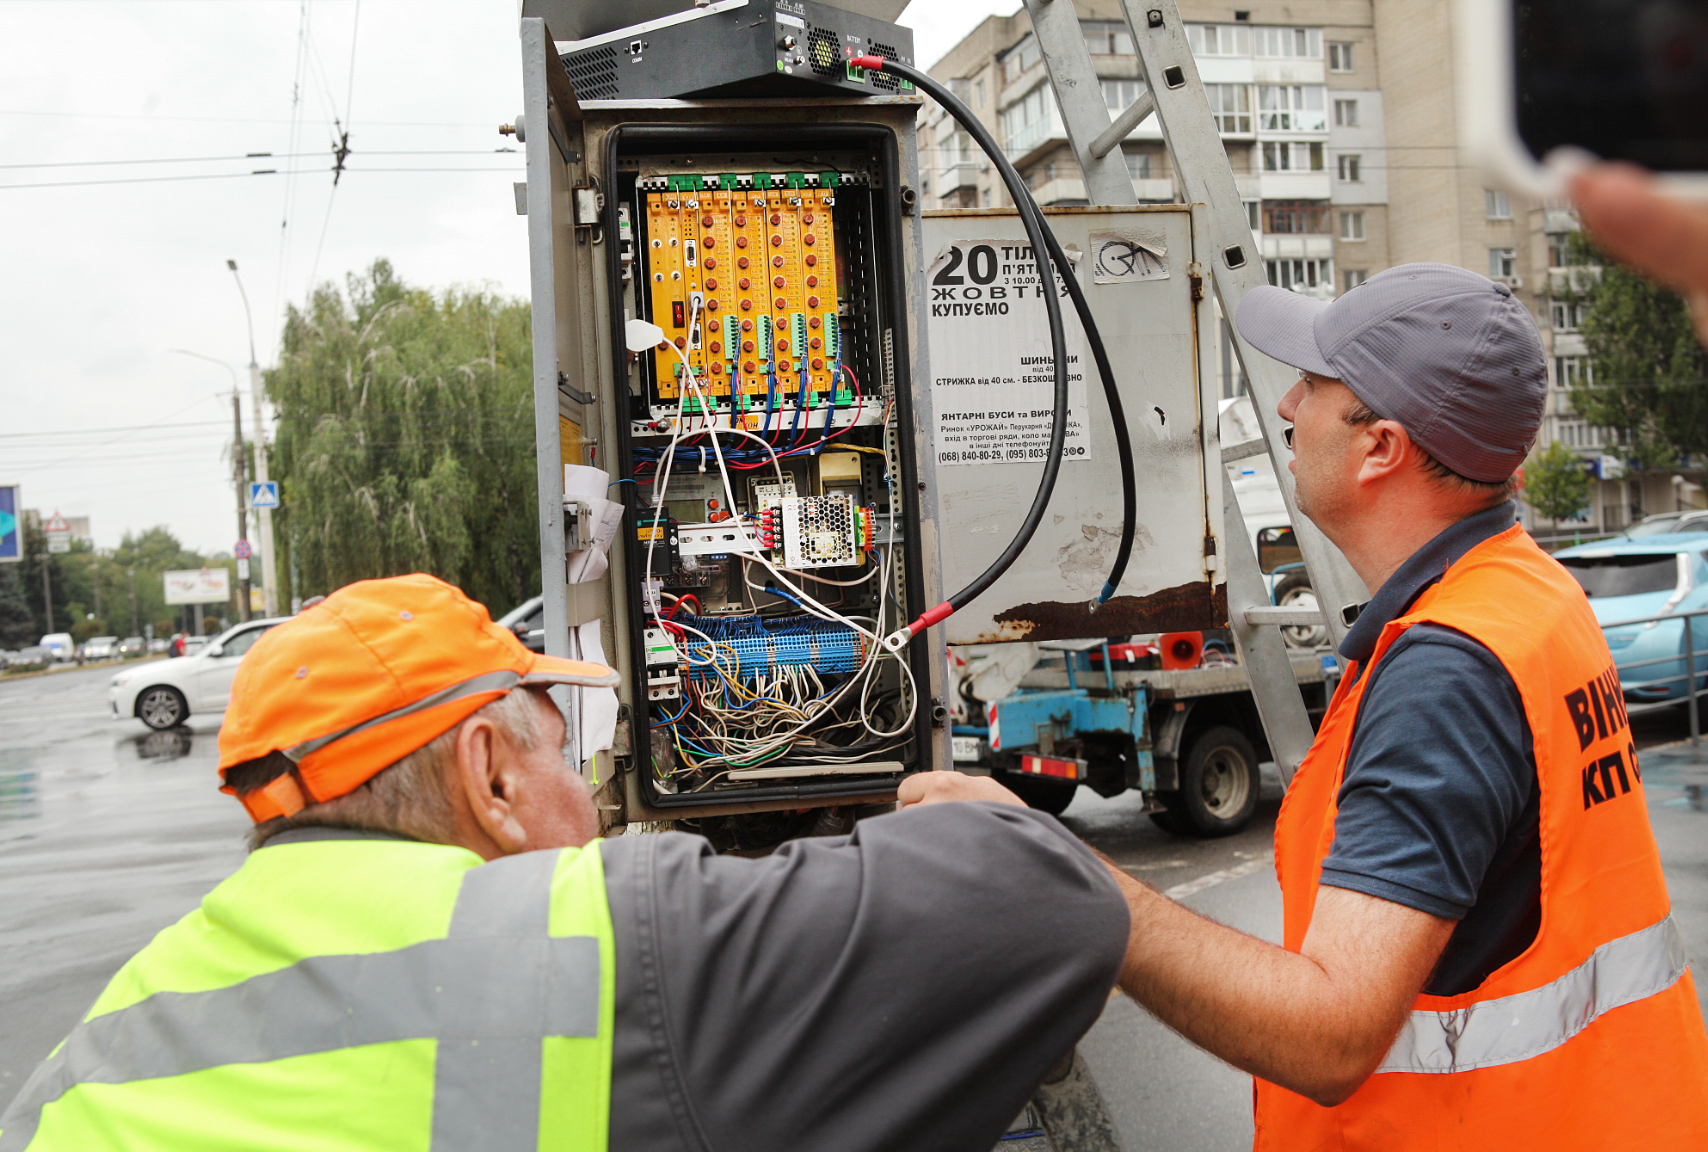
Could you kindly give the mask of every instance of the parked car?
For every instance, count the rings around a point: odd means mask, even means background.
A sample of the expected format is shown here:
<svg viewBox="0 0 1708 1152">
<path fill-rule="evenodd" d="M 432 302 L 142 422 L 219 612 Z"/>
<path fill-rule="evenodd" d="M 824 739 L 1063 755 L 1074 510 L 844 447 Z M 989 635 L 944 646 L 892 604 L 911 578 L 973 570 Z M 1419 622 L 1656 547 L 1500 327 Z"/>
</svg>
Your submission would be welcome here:
<svg viewBox="0 0 1708 1152">
<path fill-rule="evenodd" d="M 1648 516 L 1625 530 L 1624 535 L 1632 540 L 1656 535 L 1689 533 L 1693 534 L 1708 533 L 1708 510 L 1687 510 Z"/>
<path fill-rule="evenodd" d="M 167 652 L 170 646 L 170 639 L 163 637 L 157 637 L 147 642 L 147 652 L 150 654 L 159 654 Z"/>
<path fill-rule="evenodd" d="M 103 636 L 91 638 L 83 643 L 82 650 L 82 656 L 84 660 L 109 660 L 116 656 L 119 642 L 119 638 L 115 636 Z"/>
<path fill-rule="evenodd" d="M 117 656 L 122 659 L 128 659 L 143 655 L 148 651 L 147 642 L 139 635 L 125 638 L 119 642 L 116 652 Z"/>
<path fill-rule="evenodd" d="M 500 618 L 495 623 L 511 630 L 532 651 L 542 654 L 545 650 L 543 623 L 543 598 L 533 597 Z"/>
<path fill-rule="evenodd" d="M 207 636 L 188 636 L 184 638 L 182 655 L 186 657 L 194 655 L 203 650 L 210 643 Z"/>
<path fill-rule="evenodd" d="M 40 647 L 47 649 L 55 662 L 72 662 L 76 657 L 76 645 L 70 633 L 55 633 L 42 636 Z"/>
<path fill-rule="evenodd" d="M 182 724 L 192 713 L 223 712 L 229 701 L 231 686 L 242 657 L 264 632 L 281 622 L 284 618 L 270 618 L 237 625 L 205 644 L 197 654 L 143 664 L 117 672 L 110 681 L 109 702 L 115 719 L 139 718 L 151 729 L 162 730 Z"/>
<path fill-rule="evenodd" d="M 16 668 L 45 667 L 52 661 L 53 657 L 51 651 L 41 646 L 30 646 L 13 653 L 8 657 L 8 667 Z"/>
<path fill-rule="evenodd" d="M 1697 533 L 1646 536 L 1633 540 L 1606 540 L 1561 550 L 1555 556 L 1585 590 L 1597 618 L 1603 624 L 1655 616 L 1663 619 L 1603 629 L 1619 672 L 1625 698 L 1632 703 L 1683 699 L 1685 695 L 1684 620 L 1664 618 L 1708 607 L 1708 539 Z M 1692 645 L 1699 654 L 1708 651 L 1708 616 L 1692 620 Z M 1708 653 L 1696 656 L 1697 671 L 1708 671 Z"/>
</svg>

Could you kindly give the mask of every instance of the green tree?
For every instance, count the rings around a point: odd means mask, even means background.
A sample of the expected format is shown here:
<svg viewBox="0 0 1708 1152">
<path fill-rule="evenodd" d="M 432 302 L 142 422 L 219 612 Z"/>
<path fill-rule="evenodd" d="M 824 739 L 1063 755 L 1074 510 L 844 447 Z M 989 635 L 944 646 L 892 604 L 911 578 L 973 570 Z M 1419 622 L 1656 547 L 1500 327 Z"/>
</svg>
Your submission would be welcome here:
<svg viewBox="0 0 1708 1152">
<path fill-rule="evenodd" d="M 1577 273 L 1565 297 L 1586 306 L 1581 328 L 1591 370 L 1569 387 L 1572 408 L 1591 423 L 1618 431 L 1623 438 L 1623 454 L 1640 468 L 1669 468 L 1700 467 L 1708 453 L 1708 355 L 1693 332 L 1688 309 L 1679 296 L 1596 254 L 1579 233 L 1573 240 L 1574 263 L 1600 267 L 1599 273 Z"/>
<path fill-rule="evenodd" d="M 34 644 L 41 634 L 35 630 L 35 620 L 25 587 L 25 576 L 29 566 L 22 562 L 0 564 L 0 648 L 15 649 Z"/>
<path fill-rule="evenodd" d="M 280 414 L 272 474 L 280 480 L 283 509 L 275 518 L 282 580 L 291 569 L 287 549 L 293 548 L 302 584 L 292 595 L 324 594 L 357 579 L 424 571 L 453 582 L 498 615 L 539 589 L 529 313 L 527 302 L 459 288 L 437 294 L 402 283 L 384 259 L 347 280 L 347 299 L 329 284 L 317 288 L 304 309 L 288 308 L 279 366 L 267 374 L 266 387 Z"/>
<path fill-rule="evenodd" d="M 1525 500 L 1538 514 L 1557 524 L 1560 519 L 1576 516 L 1589 504 L 1591 484 L 1583 459 L 1556 439 L 1531 458 L 1525 467 L 1522 493 Z"/>
</svg>

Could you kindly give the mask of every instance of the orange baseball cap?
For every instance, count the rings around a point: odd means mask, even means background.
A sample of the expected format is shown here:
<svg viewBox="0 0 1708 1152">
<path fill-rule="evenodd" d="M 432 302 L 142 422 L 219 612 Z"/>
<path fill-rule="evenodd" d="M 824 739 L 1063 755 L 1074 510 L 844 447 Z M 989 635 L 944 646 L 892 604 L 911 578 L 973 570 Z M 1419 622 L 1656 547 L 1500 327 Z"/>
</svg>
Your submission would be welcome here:
<svg viewBox="0 0 1708 1152">
<path fill-rule="evenodd" d="M 429 575 L 413 575 L 352 583 L 262 636 L 244 657 L 234 681 L 229 708 L 218 738 L 222 781 L 228 768 L 278 752 L 294 762 L 297 769 L 239 798 L 257 824 L 347 794 L 385 768 L 457 725 L 479 708 L 519 686 L 549 685 L 612 686 L 619 675 L 604 665 L 535 654 L 458 589 Z"/>
</svg>

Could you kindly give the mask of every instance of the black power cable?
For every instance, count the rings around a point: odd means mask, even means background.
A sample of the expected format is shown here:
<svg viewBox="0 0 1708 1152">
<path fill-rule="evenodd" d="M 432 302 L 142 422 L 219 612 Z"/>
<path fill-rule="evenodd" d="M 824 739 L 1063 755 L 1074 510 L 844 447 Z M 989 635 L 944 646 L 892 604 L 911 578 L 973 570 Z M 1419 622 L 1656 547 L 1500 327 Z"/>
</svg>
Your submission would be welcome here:
<svg viewBox="0 0 1708 1152">
<path fill-rule="evenodd" d="M 1023 523 L 1003 553 L 977 578 L 942 603 L 926 611 L 909 624 L 886 637 L 885 645 L 898 652 L 918 633 L 952 614 L 982 593 L 1011 566 L 1029 542 L 1046 511 L 1060 468 L 1065 440 L 1069 399 L 1064 322 L 1055 292 L 1044 292 L 1054 363 L 1054 415 L 1043 475 Z M 1020 177 L 982 123 L 935 79 L 913 68 L 882 57 L 862 56 L 849 61 L 853 66 L 896 74 L 939 101 L 991 158 L 1011 195 L 1022 208 L 1020 214 L 1039 270 L 1041 286 L 1054 284 L 1047 237 L 1041 216 Z M 1064 277 L 1072 278 L 1072 270 L 1064 266 Z"/>
<path fill-rule="evenodd" d="M 1092 607 L 1107 601 L 1118 585 L 1129 560 L 1136 522 L 1135 475 L 1127 426 L 1106 351 L 1077 278 L 1029 190 L 983 123 L 937 80 L 914 68 L 883 57 L 861 56 L 849 61 L 856 67 L 889 72 L 906 79 L 939 102 L 991 159 L 1016 205 L 1039 268 L 1041 286 L 1054 280 L 1046 255 L 1060 270 L 1097 364 L 1114 423 L 1122 476 L 1124 507 L 1122 535 L 1112 572 Z M 1049 323 L 1055 376 L 1054 415 L 1044 473 L 1025 520 L 1005 550 L 975 581 L 885 639 L 887 647 L 898 650 L 923 629 L 947 617 L 983 592 L 1011 566 L 1030 541 L 1048 505 L 1060 467 L 1065 436 L 1068 401 L 1066 348 L 1059 303 L 1054 292 L 1043 294 Z"/>
</svg>

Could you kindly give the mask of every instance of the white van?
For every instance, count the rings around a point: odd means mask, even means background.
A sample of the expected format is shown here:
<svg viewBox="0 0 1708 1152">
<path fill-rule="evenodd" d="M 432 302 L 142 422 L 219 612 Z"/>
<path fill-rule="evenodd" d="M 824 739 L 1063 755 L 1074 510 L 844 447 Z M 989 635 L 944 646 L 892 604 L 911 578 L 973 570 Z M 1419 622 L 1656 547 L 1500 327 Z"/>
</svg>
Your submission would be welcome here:
<svg viewBox="0 0 1708 1152">
<path fill-rule="evenodd" d="M 72 636 L 68 633 L 55 633 L 42 636 L 40 646 L 48 650 L 54 662 L 72 662 L 75 658 L 75 643 Z"/>
<path fill-rule="evenodd" d="M 1262 454 L 1229 464 L 1227 471 L 1273 601 L 1279 606 L 1316 609 L 1319 603 L 1303 568 L 1302 559 L 1270 459 Z M 1222 445 L 1245 443 L 1262 435 L 1249 395 L 1220 401 L 1219 427 Z M 1329 642 L 1325 625 L 1282 627 L 1283 639 L 1292 648 L 1315 649 Z"/>
</svg>

